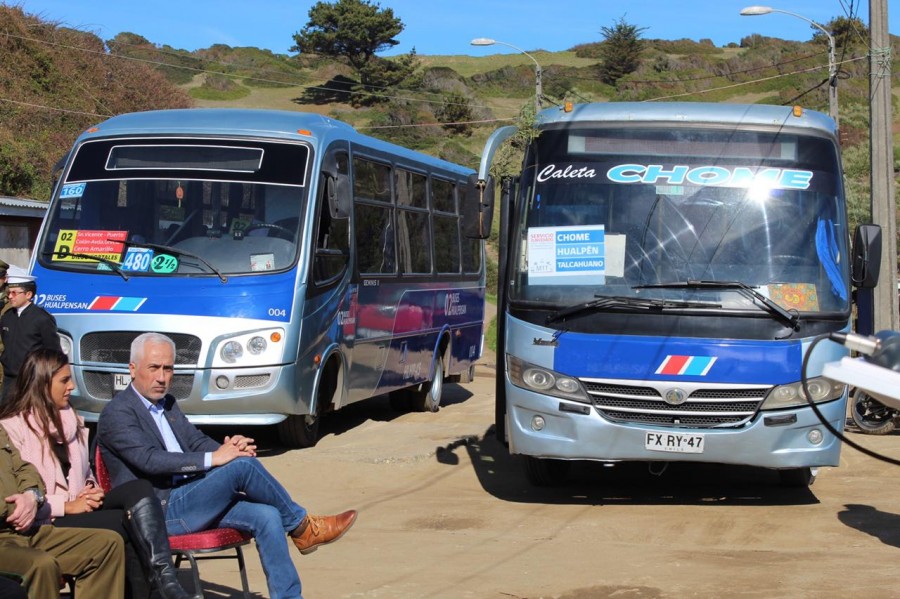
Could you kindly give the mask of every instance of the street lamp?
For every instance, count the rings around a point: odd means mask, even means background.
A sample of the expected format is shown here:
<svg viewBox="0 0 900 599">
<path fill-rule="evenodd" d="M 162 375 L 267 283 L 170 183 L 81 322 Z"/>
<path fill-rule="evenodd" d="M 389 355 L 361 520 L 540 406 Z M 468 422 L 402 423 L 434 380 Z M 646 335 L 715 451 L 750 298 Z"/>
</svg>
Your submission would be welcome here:
<svg viewBox="0 0 900 599">
<path fill-rule="evenodd" d="M 469 43 L 474 46 L 488 46 L 497 44 L 507 46 L 516 50 L 523 54 L 533 61 L 535 65 L 535 115 L 539 112 L 541 107 L 542 89 L 542 70 L 540 65 L 535 58 L 525 51 L 511 44 L 489 38 L 476 38 Z"/>
<path fill-rule="evenodd" d="M 743 16 L 750 16 L 765 15 L 771 13 L 780 13 L 789 15 L 803 20 L 822 31 L 828 40 L 829 46 L 829 114 L 838 124 L 837 72 L 837 67 L 835 57 L 835 40 L 832 34 L 828 31 L 820 24 L 806 17 L 799 14 L 779 9 L 763 6 L 751 6 L 743 9 L 739 12 Z"/>
</svg>

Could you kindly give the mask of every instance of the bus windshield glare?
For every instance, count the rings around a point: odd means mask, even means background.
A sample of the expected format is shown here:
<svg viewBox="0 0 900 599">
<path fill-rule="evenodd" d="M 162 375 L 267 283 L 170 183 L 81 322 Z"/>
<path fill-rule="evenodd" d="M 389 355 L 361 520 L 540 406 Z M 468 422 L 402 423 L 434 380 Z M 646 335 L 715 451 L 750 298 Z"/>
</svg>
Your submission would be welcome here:
<svg viewBox="0 0 900 599">
<path fill-rule="evenodd" d="M 572 128 L 542 131 L 527 159 L 522 177 L 514 257 L 510 301 L 522 300 L 564 306 L 608 296 L 709 302 L 710 307 L 760 312 L 752 296 L 733 287 L 687 284 L 691 282 L 741 283 L 787 309 L 807 313 L 845 313 L 850 305 L 846 239 L 839 162 L 832 142 L 820 137 L 766 132 L 667 128 Z"/>
<path fill-rule="evenodd" d="M 133 276 L 225 275 L 287 270 L 298 260 L 298 238 L 307 197 L 306 182 L 309 151 L 305 145 L 268 142 L 253 144 L 246 141 L 183 139 L 161 141 L 149 139 L 118 139 L 84 143 L 79 149 L 59 190 L 37 258 L 44 266 L 66 270 L 112 272 Z"/>
</svg>

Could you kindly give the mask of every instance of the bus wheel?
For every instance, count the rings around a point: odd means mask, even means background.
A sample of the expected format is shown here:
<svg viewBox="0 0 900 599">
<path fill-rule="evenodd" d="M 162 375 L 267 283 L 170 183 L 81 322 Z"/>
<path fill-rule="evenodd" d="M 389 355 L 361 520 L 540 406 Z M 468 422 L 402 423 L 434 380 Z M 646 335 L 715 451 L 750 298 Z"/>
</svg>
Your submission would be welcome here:
<svg viewBox="0 0 900 599">
<path fill-rule="evenodd" d="M 525 456 L 524 466 L 527 478 L 532 485 L 542 487 L 549 487 L 563 485 L 568 479 L 568 474 L 571 466 L 571 462 L 563 460 L 540 458 L 536 458 L 532 456 Z"/>
<path fill-rule="evenodd" d="M 896 412 L 873 398 L 861 389 L 857 388 L 852 392 L 850 400 L 850 412 L 854 423 L 864 433 L 875 435 L 884 435 L 894 431 L 896 427 Z"/>
<path fill-rule="evenodd" d="M 321 419 L 320 415 L 290 415 L 283 421 L 277 424 L 277 429 L 279 440 L 283 446 L 294 448 L 306 448 L 315 446 L 318 440 L 319 434 L 319 427 Z"/>
<path fill-rule="evenodd" d="M 810 487 L 814 482 L 818 472 L 818 468 L 803 467 L 801 468 L 795 468 L 778 470 L 781 486 L 788 487 Z"/>
<path fill-rule="evenodd" d="M 443 370 L 443 358 L 439 356 L 435 363 L 434 375 L 431 381 L 423 383 L 420 390 L 409 389 L 408 394 L 410 405 L 413 410 L 423 412 L 436 412 L 439 410 L 442 397 L 444 377 Z"/>
</svg>

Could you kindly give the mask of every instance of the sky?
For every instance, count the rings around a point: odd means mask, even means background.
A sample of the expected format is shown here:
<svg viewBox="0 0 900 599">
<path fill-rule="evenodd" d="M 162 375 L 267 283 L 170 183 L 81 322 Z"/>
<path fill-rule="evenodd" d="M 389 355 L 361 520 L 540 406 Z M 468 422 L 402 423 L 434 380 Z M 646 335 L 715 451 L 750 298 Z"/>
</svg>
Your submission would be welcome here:
<svg viewBox="0 0 900 599">
<path fill-rule="evenodd" d="M 791 0 L 766 4 L 766 0 L 567 0 L 561 3 L 533 0 L 376 0 L 379 7 L 390 8 L 406 27 L 396 39 L 401 42 L 383 56 L 406 53 L 414 48 L 419 55 L 461 55 L 480 56 L 518 51 L 544 50 L 553 52 L 567 50 L 578 44 L 602 41 L 602 27 L 613 27 L 620 19 L 642 29 L 644 39 L 710 39 L 717 46 L 724 46 L 754 33 L 788 40 L 809 41 L 815 30 L 800 17 L 779 13 L 757 16 L 740 16 L 740 10 L 756 2 L 824 24 L 839 16 L 847 16 L 851 9 L 867 25 L 869 1 L 857 0 Z M 94 33 L 107 40 L 122 32 L 137 33 L 154 44 L 187 50 L 205 49 L 215 44 L 264 48 L 280 54 L 290 54 L 294 35 L 306 25 L 313 0 L 0 0 L 3 4 L 19 6 L 26 12 L 58 24 Z M 486 37 L 508 44 L 485 47 L 470 46 L 471 39 Z M 888 12 L 890 33 L 900 34 L 900 14 Z"/>
</svg>

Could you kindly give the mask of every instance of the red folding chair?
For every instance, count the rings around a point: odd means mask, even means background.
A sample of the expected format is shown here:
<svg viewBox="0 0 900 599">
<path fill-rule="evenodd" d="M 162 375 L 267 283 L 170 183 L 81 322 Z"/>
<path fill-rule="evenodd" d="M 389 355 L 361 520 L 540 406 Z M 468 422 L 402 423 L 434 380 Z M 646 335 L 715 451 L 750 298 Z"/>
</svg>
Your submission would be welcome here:
<svg viewBox="0 0 900 599">
<path fill-rule="evenodd" d="M 250 532 L 224 527 L 210 529 L 194 533 L 168 536 L 172 553 L 175 557 L 175 567 L 179 567 L 183 559 L 187 558 L 191 568 L 195 592 L 203 596 L 197 560 L 218 559 L 237 559 L 240 573 L 244 599 L 250 599 L 248 582 L 242 548 L 252 540 Z M 108 472 L 102 459 L 99 445 L 95 451 L 95 471 L 99 485 L 105 492 L 109 492 L 112 486 Z M 234 548 L 235 555 L 206 555 L 223 551 Z"/>
</svg>

